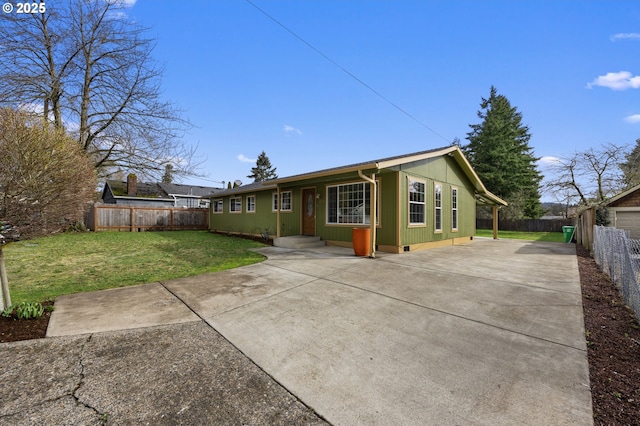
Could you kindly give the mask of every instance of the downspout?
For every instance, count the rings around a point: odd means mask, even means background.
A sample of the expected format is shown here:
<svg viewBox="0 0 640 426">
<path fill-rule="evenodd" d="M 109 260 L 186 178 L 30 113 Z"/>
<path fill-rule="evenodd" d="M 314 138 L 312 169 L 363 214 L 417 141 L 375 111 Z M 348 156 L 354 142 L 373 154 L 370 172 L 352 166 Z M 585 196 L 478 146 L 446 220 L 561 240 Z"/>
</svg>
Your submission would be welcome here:
<svg viewBox="0 0 640 426">
<path fill-rule="evenodd" d="M 277 185 L 277 199 L 276 203 L 277 209 L 276 213 L 277 215 L 277 223 L 276 238 L 280 238 L 281 236 L 281 218 L 280 214 L 281 208 L 281 204 L 280 206 L 281 200 L 280 187 L 281 186 Z"/>
<path fill-rule="evenodd" d="M 373 173 L 371 178 L 365 176 L 362 172 L 362 170 L 358 170 L 358 174 L 361 178 L 370 183 L 370 233 L 371 237 L 370 246 L 370 258 L 375 258 L 376 234 L 376 222 L 377 224 L 376 207 L 377 185 L 375 179 L 375 173 Z"/>
</svg>

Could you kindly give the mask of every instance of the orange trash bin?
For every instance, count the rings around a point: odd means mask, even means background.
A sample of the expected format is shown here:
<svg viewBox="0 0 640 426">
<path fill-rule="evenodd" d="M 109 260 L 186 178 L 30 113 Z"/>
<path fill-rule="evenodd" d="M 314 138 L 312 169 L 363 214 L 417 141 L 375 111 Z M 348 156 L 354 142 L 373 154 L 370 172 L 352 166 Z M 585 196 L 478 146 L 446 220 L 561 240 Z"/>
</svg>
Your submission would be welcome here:
<svg viewBox="0 0 640 426">
<path fill-rule="evenodd" d="M 368 256 L 370 253 L 370 228 L 352 228 L 352 240 L 354 251 L 356 256 Z"/>
</svg>

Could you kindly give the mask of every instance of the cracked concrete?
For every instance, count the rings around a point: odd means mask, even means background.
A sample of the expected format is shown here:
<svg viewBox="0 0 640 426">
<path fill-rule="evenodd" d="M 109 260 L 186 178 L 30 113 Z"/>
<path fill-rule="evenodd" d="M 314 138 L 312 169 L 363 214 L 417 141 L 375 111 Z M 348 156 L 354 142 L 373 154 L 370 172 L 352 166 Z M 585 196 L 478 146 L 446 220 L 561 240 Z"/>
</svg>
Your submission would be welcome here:
<svg viewBox="0 0 640 426">
<path fill-rule="evenodd" d="M 82 370 L 80 359 L 88 340 L 88 336 L 75 336 L 56 339 L 10 343 L 0 345 L 0 359 L 4 360 L 3 371 L 0 377 L 0 423 L 16 425 L 27 424 L 68 424 L 69 419 L 74 419 L 74 424 L 98 425 L 101 421 L 94 411 L 78 401 L 74 394 L 82 379 Z"/>
<path fill-rule="evenodd" d="M 334 424 L 593 424 L 577 262 L 572 245 L 485 240 L 469 245 L 396 255 L 381 255 L 375 260 L 354 257 L 347 249 L 304 251 L 265 248 L 266 262 L 222 272 L 135 287 L 59 297 L 45 341 L 0 345 L 0 357 L 13 363 L 8 373 L 0 372 L 0 400 L 4 402 L 0 412 L 0 424 L 323 424 L 325 419 Z"/>
<path fill-rule="evenodd" d="M 69 337 L 58 337 L 0 345 L 0 359 L 12 361 L 0 375 L 0 424 L 23 425 L 49 425 L 72 424 L 93 425 L 114 424 L 201 424 L 204 418 L 207 424 L 327 424 L 216 332 L 202 321 L 188 323 Z"/>
</svg>

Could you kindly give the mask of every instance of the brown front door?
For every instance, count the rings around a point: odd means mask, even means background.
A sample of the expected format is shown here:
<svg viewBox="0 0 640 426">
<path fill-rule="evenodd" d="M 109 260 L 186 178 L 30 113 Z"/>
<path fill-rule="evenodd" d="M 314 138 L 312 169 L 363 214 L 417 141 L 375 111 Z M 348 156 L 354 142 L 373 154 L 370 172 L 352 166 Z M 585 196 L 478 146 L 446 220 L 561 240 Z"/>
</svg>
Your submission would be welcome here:
<svg viewBox="0 0 640 426">
<path fill-rule="evenodd" d="M 302 231 L 303 235 L 310 235 L 314 236 L 316 232 L 316 192 L 315 188 L 307 188 L 303 189 L 302 196 L 302 208 L 303 216 L 302 220 L 303 224 Z"/>
</svg>

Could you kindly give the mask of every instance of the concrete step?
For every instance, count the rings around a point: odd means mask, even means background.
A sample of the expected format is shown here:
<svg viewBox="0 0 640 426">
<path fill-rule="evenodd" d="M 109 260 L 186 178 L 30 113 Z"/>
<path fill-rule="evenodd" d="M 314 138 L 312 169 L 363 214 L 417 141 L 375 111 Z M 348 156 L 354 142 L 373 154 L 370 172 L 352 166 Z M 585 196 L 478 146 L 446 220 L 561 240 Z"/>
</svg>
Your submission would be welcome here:
<svg viewBox="0 0 640 426">
<path fill-rule="evenodd" d="M 297 236 L 291 236 L 285 237 L 275 238 L 273 243 L 275 247 L 278 247 L 294 249 L 302 249 L 322 247 L 325 246 L 325 242 L 318 236 L 304 236 L 301 235 Z"/>
</svg>

